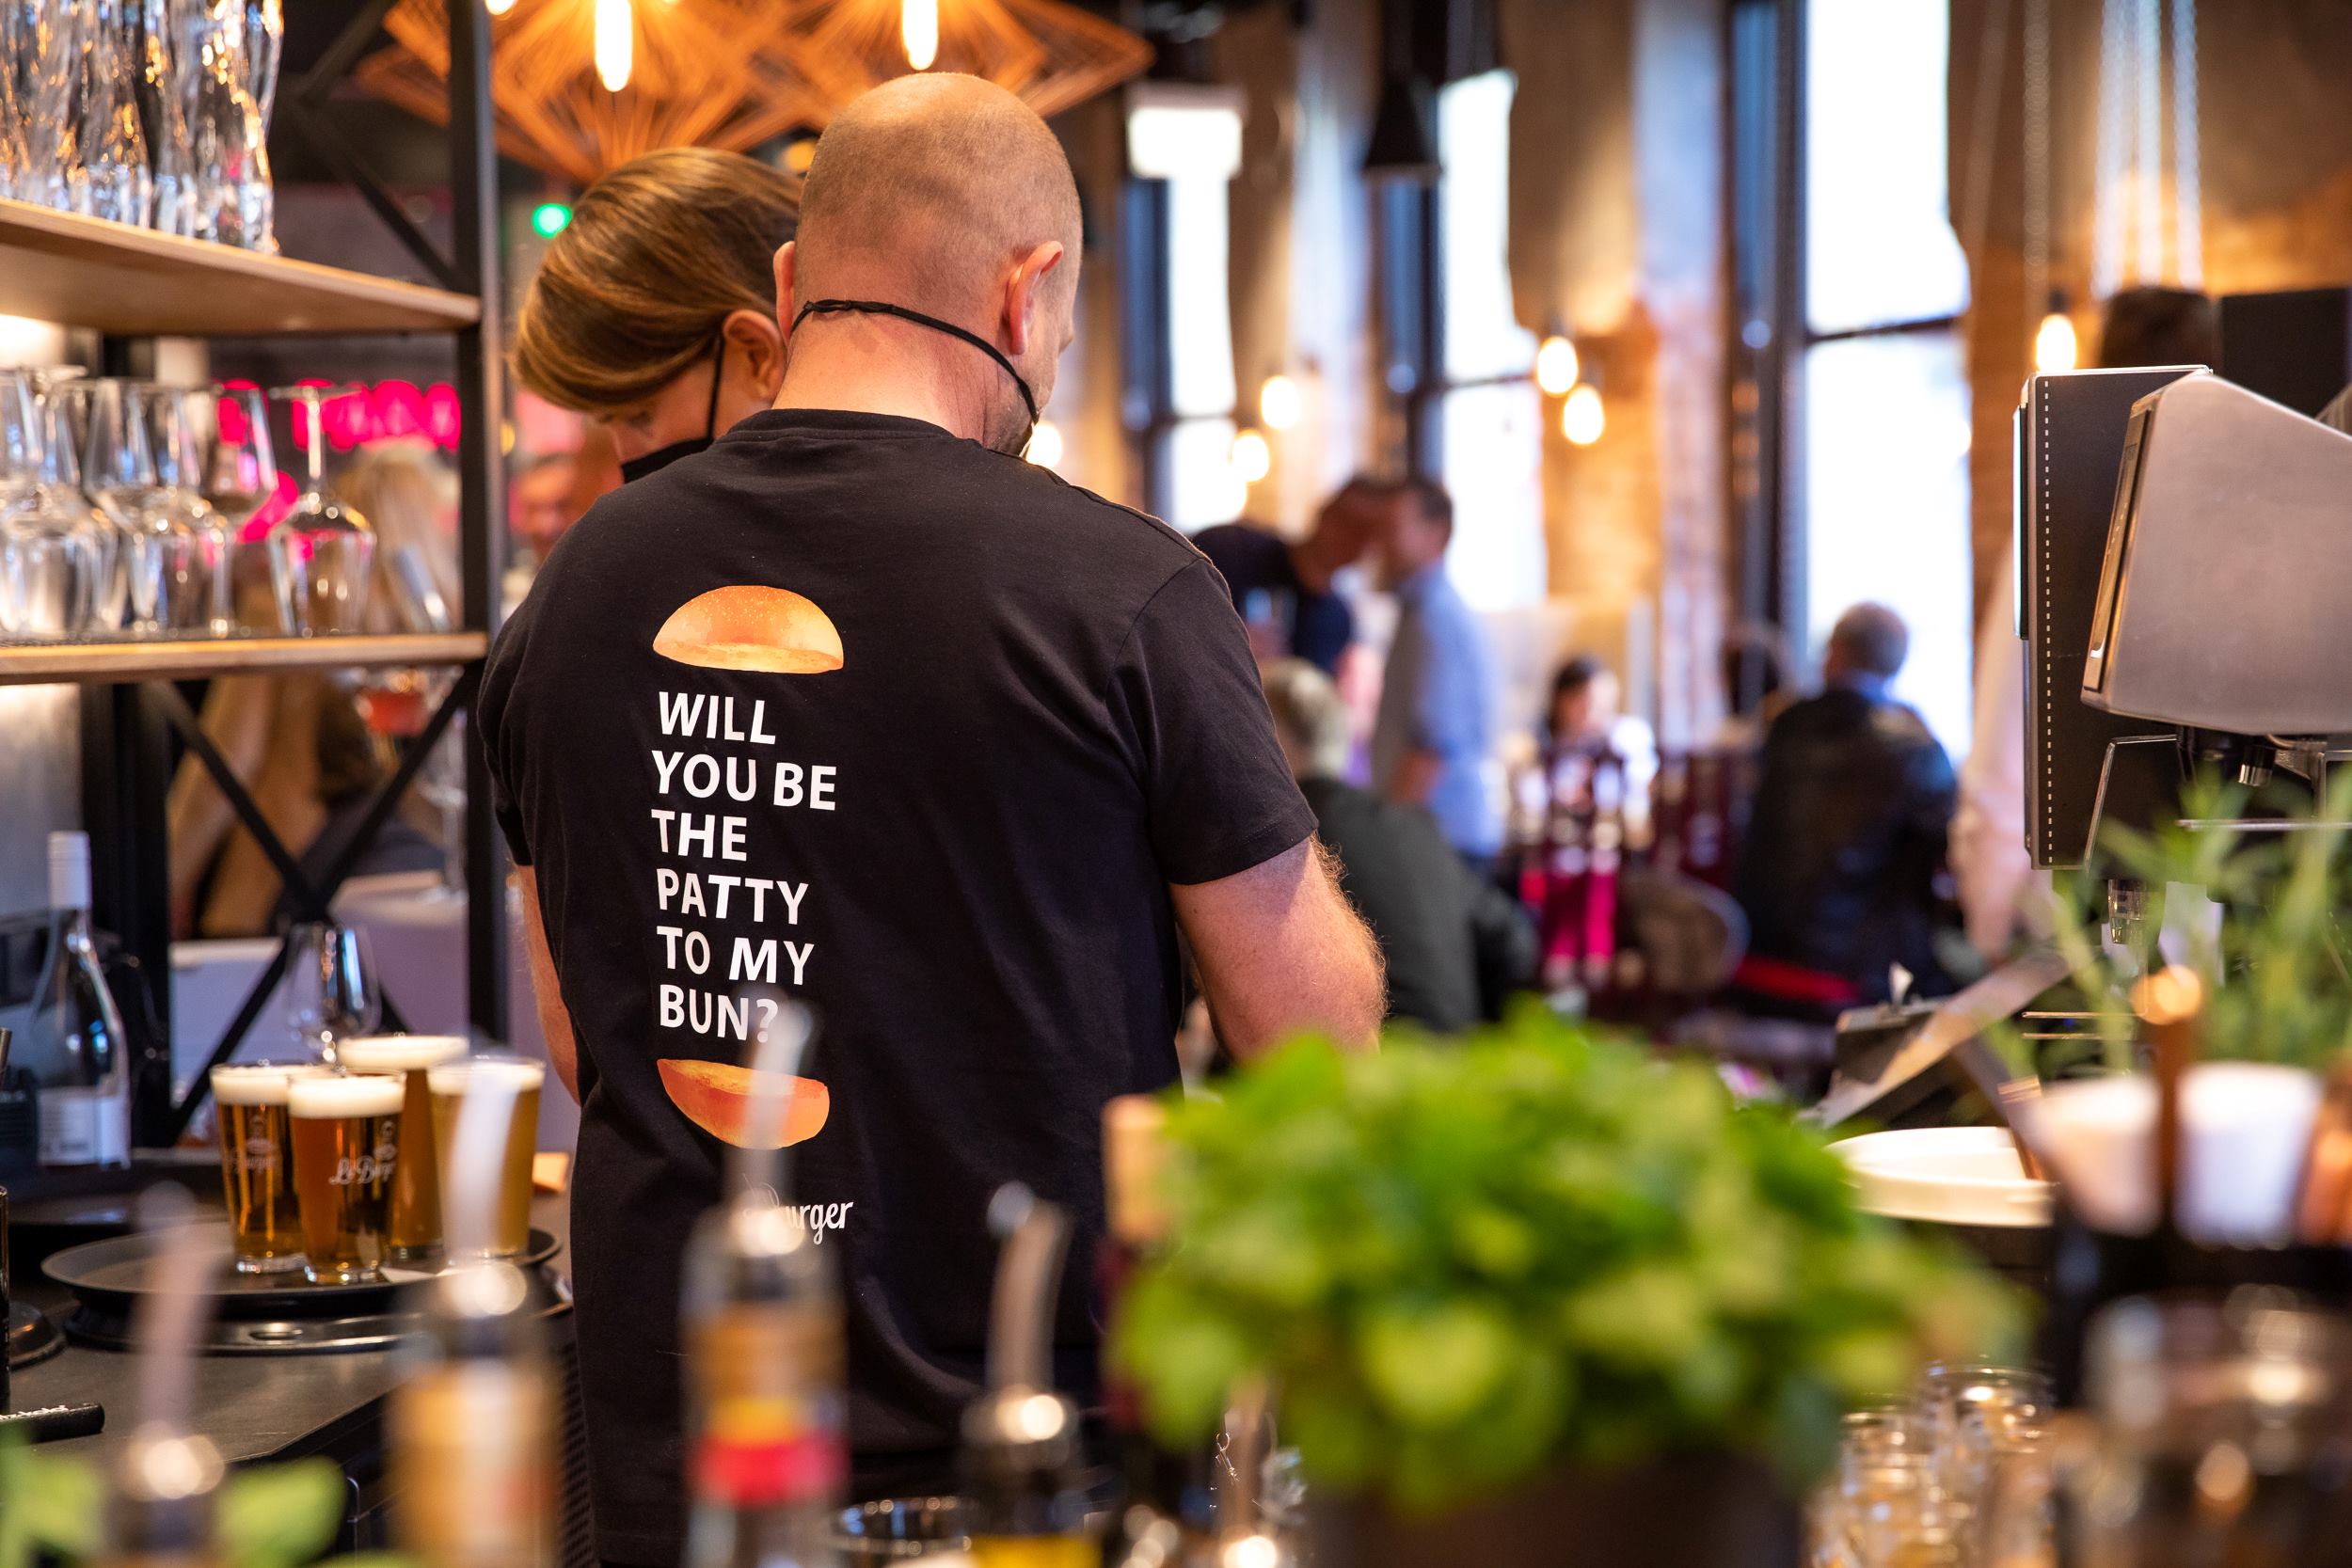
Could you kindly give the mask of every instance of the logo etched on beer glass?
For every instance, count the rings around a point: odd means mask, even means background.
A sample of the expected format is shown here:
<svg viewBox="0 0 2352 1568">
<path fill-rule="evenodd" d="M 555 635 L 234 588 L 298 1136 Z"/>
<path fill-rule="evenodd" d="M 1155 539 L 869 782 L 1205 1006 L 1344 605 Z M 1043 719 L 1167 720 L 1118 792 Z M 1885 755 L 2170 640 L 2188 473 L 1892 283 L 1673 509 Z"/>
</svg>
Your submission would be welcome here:
<svg viewBox="0 0 2352 1568">
<path fill-rule="evenodd" d="M 397 1155 L 403 1085 L 388 1077 L 325 1077 L 294 1084 L 288 1105 L 294 1179 L 304 1241 L 306 1275 L 314 1283 L 350 1284 L 381 1280 Z"/>
</svg>

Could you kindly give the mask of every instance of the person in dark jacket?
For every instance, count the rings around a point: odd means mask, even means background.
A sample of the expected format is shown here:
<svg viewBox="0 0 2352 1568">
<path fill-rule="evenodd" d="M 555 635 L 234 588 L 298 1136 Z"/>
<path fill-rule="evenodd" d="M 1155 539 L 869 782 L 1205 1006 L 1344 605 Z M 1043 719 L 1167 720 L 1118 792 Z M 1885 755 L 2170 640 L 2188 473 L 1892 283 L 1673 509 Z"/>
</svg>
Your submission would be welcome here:
<svg viewBox="0 0 2352 1568">
<path fill-rule="evenodd" d="M 1292 657 L 1265 665 L 1263 677 L 1278 736 L 1318 823 L 1318 836 L 1341 863 L 1343 890 L 1371 926 L 1387 962 L 1390 1017 L 1450 1035 L 1500 1016 L 1505 998 L 1531 980 L 1537 958 L 1535 932 L 1526 913 L 1505 892 L 1471 873 L 1423 809 L 1384 799 L 1343 781 L 1352 750 L 1347 708 L 1334 685 L 1311 663 Z"/>
<path fill-rule="evenodd" d="M 1899 615 L 1883 606 L 1863 603 L 1846 611 L 1831 634 L 1823 664 L 1824 691 L 1782 712 L 1769 729 L 1738 895 L 1751 924 L 1749 961 L 1742 974 L 1750 987 L 1833 1011 L 1841 1004 L 1887 998 L 1890 966 L 1899 963 L 1917 978 L 1922 994 L 1940 995 L 1950 987 L 1934 944 L 1948 908 L 1937 890 L 1957 789 L 1952 765 L 1917 713 L 1887 693 L 1908 653 L 1908 631 Z"/>
</svg>

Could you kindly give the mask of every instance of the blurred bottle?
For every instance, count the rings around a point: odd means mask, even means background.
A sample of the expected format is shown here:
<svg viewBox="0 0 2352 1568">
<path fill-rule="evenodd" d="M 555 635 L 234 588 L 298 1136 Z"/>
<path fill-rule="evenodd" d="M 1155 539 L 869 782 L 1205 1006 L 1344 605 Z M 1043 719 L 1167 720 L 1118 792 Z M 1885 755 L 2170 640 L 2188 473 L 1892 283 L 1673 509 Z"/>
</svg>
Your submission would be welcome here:
<svg viewBox="0 0 2352 1568">
<path fill-rule="evenodd" d="M 224 1243 L 215 1227 L 198 1226 L 194 1202 L 183 1189 L 167 1183 L 141 1196 L 139 1226 L 152 1239 L 151 1289 L 136 1305 L 134 1325 L 138 1386 L 135 1425 L 114 1467 L 98 1568 L 217 1568 L 223 1561 L 215 1535 L 215 1498 L 226 1467 L 211 1440 L 190 1430 L 194 1368 L 199 1338 L 211 1307 L 209 1282 L 227 1262 Z"/>
<path fill-rule="evenodd" d="M 992 1226 L 1004 1240 L 991 1312 L 987 1390 L 966 1409 L 962 1421 L 965 1482 L 971 1507 L 971 1554 L 978 1568 L 1097 1568 L 1101 1546 L 1089 1531 L 1078 1408 L 1052 1387 L 1052 1355 L 1057 1305 L 1070 1227 L 1062 1211 L 1016 1183 L 1001 1188 L 991 1206 Z"/>
<path fill-rule="evenodd" d="M 1214 1494 L 1212 1452 L 1204 1446 L 1186 1449 L 1165 1449 L 1150 1433 L 1140 1389 L 1106 1356 L 1102 1378 L 1106 1416 L 1121 1493 L 1120 1523 L 1107 1560 L 1141 1568 L 1195 1557 L 1209 1544 Z M 1111 1099 L 1103 1115 L 1107 1231 L 1096 1263 L 1104 1322 L 1115 1332 L 1129 1279 L 1142 1261 L 1165 1242 L 1169 1219 L 1156 1187 L 1165 1163 L 1165 1107 L 1152 1096 L 1133 1095 Z"/>
<path fill-rule="evenodd" d="M 130 1162 L 126 1049 L 121 1016 L 97 958 L 89 920 L 90 882 L 88 837 L 83 832 L 60 831 L 49 834 L 50 901 L 54 911 L 50 938 L 34 1006 L 17 1051 L 40 1085 L 40 1163 L 56 1166 L 125 1165 Z"/>
<path fill-rule="evenodd" d="M 449 1177 L 441 1206 L 449 1256 L 460 1259 L 421 1286 L 424 1333 L 410 1343 L 408 1374 L 395 1391 L 388 1418 L 399 1549 L 425 1568 L 542 1568 L 553 1560 L 558 1413 L 557 1382 L 523 1271 L 512 1262 L 481 1257 L 497 1224 L 498 1189 L 514 1095 L 513 1085 L 499 1080 L 475 1088 L 459 1110 L 444 1162 Z"/>
<path fill-rule="evenodd" d="M 685 1559 L 688 1568 L 811 1568 L 839 1561 L 832 1532 L 845 1481 L 843 1328 L 834 1279 L 798 1210 L 785 1199 L 787 1181 L 780 1148 L 733 1149 L 729 1168 L 730 1199 L 705 1216 L 688 1243 L 683 1284 L 689 1413 L 689 1520 Z M 806 1009 L 785 1002 L 750 1045 L 754 1085 L 746 1126 L 782 1129 L 786 1100 L 811 1028 Z"/>
</svg>

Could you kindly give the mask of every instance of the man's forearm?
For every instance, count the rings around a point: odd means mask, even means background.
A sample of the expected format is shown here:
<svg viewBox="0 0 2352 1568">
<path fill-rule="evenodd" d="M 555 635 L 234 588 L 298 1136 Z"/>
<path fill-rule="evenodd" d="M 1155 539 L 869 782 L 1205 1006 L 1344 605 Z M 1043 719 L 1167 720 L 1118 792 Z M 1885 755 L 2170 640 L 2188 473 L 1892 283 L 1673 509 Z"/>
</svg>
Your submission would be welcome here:
<svg viewBox="0 0 2352 1568">
<path fill-rule="evenodd" d="M 546 935 L 535 883 L 535 872 L 530 866 L 516 867 L 526 946 L 535 1007 L 548 1061 L 562 1085 L 577 1103 L 580 1098 L 577 1065 L 577 1045 Z"/>
<path fill-rule="evenodd" d="M 1318 842 L 1311 840 L 1263 866 L 1224 882 L 1172 889 L 1220 1037 L 1236 1056 L 1248 1060 L 1303 1032 L 1323 1032 L 1349 1050 L 1374 1048 L 1386 1009 L 1384 963 L 1375 940 L 1339 888 L 1336 861 Z"/>
</svg>

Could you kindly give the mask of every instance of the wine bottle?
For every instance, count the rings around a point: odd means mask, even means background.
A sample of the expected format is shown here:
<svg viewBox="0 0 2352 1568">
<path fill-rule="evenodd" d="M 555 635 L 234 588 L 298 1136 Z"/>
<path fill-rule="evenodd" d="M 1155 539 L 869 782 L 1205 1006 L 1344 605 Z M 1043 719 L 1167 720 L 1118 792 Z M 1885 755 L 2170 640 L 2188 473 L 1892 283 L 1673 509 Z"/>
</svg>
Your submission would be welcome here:
<svg viewBox="0 0 2352 1568">
<path fill-rule="evenodd" d="M 421 1286 L 424 1330 L 406 1350 L 408 1373 L 394 1392 L 388 1421 L 395 1495 L 399 1500 L 394 1531 L 403 1553 L 426 1568 L 543 1568 L 552 1560 L 558 1410 L 556 1377 L 536 1316 L 528 1308 L 529 1282 L 513 1261 L 486 1257 L 497 1230 L 501 1180 L 516 1085 L 492 1076 L 470 1087 L 458 1111 L 446 1163 L 448 1181 L 441 1195 L 447 1255 L 457 1261 Z"/>
<path fill-rule="evenodd" d="M 844 1429 L 845 1346 L 836 1285 L 798 1209 L 785 1200 L 787 1180 L 780 1147 L 734 1148 L 729 1164 L 730 1197 L 702 1219 L 688 1244 L 682 1291 L 690 1407 L 687 1568 L 828 1568 L 840 1560 L 834 1529 L 847 1472 Z M 780 1002 L 750 1046 L 753 1086 L 745 1125 L 755 1131 L 773 1128 L 779 1147 L 795 1073 L 813 1027 L 806 1008 Z M 759 997 L 753 1004 L 764 1011 L 774 999 Z"/>
<path fill-rule="evenodd" d="M 40 1163 L 55 1166 L 126 1165 L 129 1162 L 127 1046 L 120 1014 L 98 960 L 89 920 L 90 880 L 88 837 L 81 832 L 62 831 L 49 834 L 49 868 L 53 925 L 34 1006 L 20 1049 L 39 1085 Z"/>
<path fill-rule="evenodd" d="M 1014 1182 L 999 1190 L 991 1205 L 992 1225 L 1004 1239 L 992 1306 L 988 1352 L 988 1388 L 963 1413 L 963 1461 L 971 1507 L 971 1556 L 977 1568 L 1099 1568 L 1101 1546 L 1089 1529 L 1077 1406 L 1052 1387 L 1052 1354 L 1057 1301 L 1070 1227 L 1063 1212 Z"/>
</svg>

